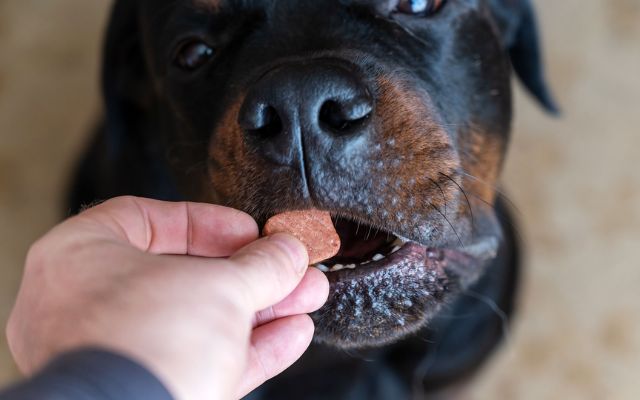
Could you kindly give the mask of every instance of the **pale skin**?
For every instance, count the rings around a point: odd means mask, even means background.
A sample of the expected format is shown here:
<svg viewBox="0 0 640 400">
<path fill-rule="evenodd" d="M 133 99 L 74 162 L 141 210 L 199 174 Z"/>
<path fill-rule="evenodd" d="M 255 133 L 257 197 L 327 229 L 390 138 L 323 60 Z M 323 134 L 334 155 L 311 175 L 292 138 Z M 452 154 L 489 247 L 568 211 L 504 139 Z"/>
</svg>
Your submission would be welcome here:
<svg viewBox="0 0 640 400">
<path fill-rule="evenodd" d="M 131 197 L 123 197 L 108 201 L 62 223 L 33 245 L 28 253 L 22 285 L 7 328 L 8 341 L 18 367 L 26 374 L 33 374 L 55 356 L 70 350 L 95 347 L 115 351 L 141 363 L 158 377 L 177 399 L 231 399 L 240 398 L 285 369 L 301 356 L 311 342 L 315 325 L 307 314 L 320 308 L 328 297 L 329 284 L 323 273 L 307 266 L 308 256 L 305 247 L 292 236 L 280 234 L 258 240 L 258 226 L 250 216 L 239 211 L 212 205 L 192 203 L 170 203 Z"/>
</svg>

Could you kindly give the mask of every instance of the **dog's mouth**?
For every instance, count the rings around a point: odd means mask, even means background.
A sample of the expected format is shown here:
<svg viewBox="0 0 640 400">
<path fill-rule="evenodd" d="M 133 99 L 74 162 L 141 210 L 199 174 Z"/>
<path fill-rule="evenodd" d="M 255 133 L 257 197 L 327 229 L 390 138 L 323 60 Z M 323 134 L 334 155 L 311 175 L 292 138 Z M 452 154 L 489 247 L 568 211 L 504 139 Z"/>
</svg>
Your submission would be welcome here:
<svg viewBox="0 0 640 400">
<path fill-rule="evenodd" d="M 379 270 L 390 269 L 401 266 L 419 268 L 427 266 L 424 259 L 442 260 L 447 257 L 465 258 L 479 260 L 490 258 L 495 255 L 497 240 L 490 235 L 477 238 L 474 243 L 461 244 L 457 247 L 444 248 L 425 245 L 391 232 L 362 223 L 342 218 L 333 218 L 335 228 L 341 240 L 341 246 L 337 255 L 313 266 L 326 273 L 331 281 L 357 278 Z"/>
<path fill-rule="evenodd" d="M 400 250 L 407 241 L 402 239 L 394 234 L 360 223 L 343 219 L 334 219 L 334 225 L 341 241 L 341 246 L 338 254 L 330 259 L 315 265 L 314 266 L 324 272 L 331 273 L 347 270 L 363 270 L 368 266 L 369 268 L 379 264 L 383 264 L 393 254 Z"/>
<path fill-rule="evenodd" d="M 337 255 L 314 266 L 327 274 L 331 288 L 329 299 L 323 308 L 312 315 L 317 324 L 316 339 L 344 348 L 375 346 L 387 343 L 420 329 L 451 297 L 475 281 L 481 274 L 488 261 L 495 258 L 499 245 L 499 233 L 488 229 L 481 235 L 475 235 L 473 240 L 457 246 L 437 247 L 415 241 L 394 233 L 361 223 L 334 217 L 334 224 L 341 240 L 341 247 Z"/>
</svg>

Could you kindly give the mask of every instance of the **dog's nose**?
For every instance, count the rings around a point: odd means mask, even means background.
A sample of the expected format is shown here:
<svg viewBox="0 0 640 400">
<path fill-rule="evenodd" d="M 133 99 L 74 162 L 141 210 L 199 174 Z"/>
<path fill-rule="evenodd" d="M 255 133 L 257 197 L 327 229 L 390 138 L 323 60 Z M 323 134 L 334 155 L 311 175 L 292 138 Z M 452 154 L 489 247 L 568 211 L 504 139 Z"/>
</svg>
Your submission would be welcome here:
<svg viewBox="0 0 640 400">
<path fill-rule="evenodd" d="M 293 163 L 301 151 L 323 152 L 335 148 L 336 143 L 343 145 L 367 131 L 374 104 L 370 91 L 360 78 L 346 67 L 329 63 L 314 62 L 310 63 L 286 64 L 270 71 L 255 83 L 249 90 L 239 112 L 238 121 L 249 143 L 253 145 L 254 149 L 267 158 L 279 164 L 286 165 Z"/>
</svg>

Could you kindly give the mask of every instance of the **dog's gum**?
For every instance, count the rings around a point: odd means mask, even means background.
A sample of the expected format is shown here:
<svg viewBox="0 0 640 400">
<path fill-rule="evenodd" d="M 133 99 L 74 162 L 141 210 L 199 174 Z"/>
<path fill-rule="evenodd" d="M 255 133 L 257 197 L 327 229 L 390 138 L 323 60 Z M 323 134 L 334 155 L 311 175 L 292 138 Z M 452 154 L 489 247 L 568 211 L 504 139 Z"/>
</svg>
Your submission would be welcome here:
<svg viewBox="0 0 640 400">
<path fill-rule="evenodd" d="M 306 247 L 309 257 L 309 264 L 315 264 L 328 259 L 336 255 L 340 248 L 340 239 L 332 222 L 330 213 L 317 210 L 306 210 L 304 211 L 294 211 L 282 213 L 274 216 L 267 221 L 263 230 L 263 235 L 267 236 L 279 233 L 287 233 L 292 235 L 299 239 Z"/>
</svg>

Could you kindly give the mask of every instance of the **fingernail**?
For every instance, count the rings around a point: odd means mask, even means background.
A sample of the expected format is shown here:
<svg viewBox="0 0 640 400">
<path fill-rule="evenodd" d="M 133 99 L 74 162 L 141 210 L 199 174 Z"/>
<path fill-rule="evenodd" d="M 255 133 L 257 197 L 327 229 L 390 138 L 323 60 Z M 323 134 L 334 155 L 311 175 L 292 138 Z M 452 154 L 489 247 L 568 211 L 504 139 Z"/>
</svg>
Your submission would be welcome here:
<svg viewBox="0 0 640 400">
<path fill-rule="evenodd" d="M 308 257 L 307 251 L 303 244 L 299 240 L 292 236 L 287 234 L 279 234 L 281 233 L 270 236 L 271 240 L 275 240 L 289 255 L 293 263 L 294 267 L 298 273 L 306 273 Z"/>
</svg>

